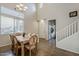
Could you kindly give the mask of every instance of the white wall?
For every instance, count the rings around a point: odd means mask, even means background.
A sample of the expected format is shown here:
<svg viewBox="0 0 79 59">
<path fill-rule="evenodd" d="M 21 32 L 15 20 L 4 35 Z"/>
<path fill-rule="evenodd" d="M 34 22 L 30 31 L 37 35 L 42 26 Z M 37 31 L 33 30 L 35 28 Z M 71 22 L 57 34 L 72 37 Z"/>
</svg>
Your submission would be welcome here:
<svg viewBox="0 0 79 59">
<path fill-rule="evenodd" d="M 47 4 L 43 4 L 43 7 L 39 9 L 39 19 L 41 20 L 42 19 L 46 19 L 45 22 L 45 24 L 41 25 L 43 24 L 40 24 L 41 28 L 40 26 L 40 35 L 45 35 L 43 37 L 47 38 L 48 40 L 48 20 L 51 20 L 56 19 L 56 32 L 60 31 L 60 30 L 66 26 L 74 21 L 79 18 L 79 16 L 71 18 L 69 16 L 69 12 L 77 10 L 79 13 L 79 7 L 78 9 L 79 5 L 79 4 L 72 4 L 66 3 L 68 4 L 64 3 L 66 4 L 62 3 L 64 4 L 49 3 Z M 42 26 L 46 26 L 45 27 L 43 30 Z M 42 33 L 41 34 L 41 32 L 42 32 Z M 44 32 L 45 32 L 45 33 L 44 34 Z"/>
<path fill-rule="evenodd" d="M 37 34 L 37 31 L 35 27 L 38 27 L 36 26 L 37 24 L 37 23 L 34 17 L 32 17 L 36 14 L 32 14 L 30 15 L 25 15 L 24 24 L 24 31 L 27 33 L 31 33 L 36 32 Z M 27 17 L 26 18 L 26 16 L 27 16 Z"/>
<path fill-rule="evenodd" d="M 78 40 L 79 36 L 79 32 L 77 33 L 76 33 L 73 35 L 60 41 L 56 43 L 56 46 L 59 48 L 70 51 L 76 53 L 78 53 L 79 55 L 79 38 Z"/>
<path fill-rule="evenodd" d="M 56 19 L 56 32 L 57 32 L 64 28 L 64 27 L 78 19 L 79 19 L 79 8 L 79 4 L 72 4 L 74 3 L 70 4 L 69 3 L 65 4 L 67 3 L 63 4 L 65 3 L 61 4 L 57 4 L 53 3 L 55 4 L 43 4 L 43 7 L 39 9 L 39 19 L 41 20 L 42 19 L 46 19 L 44 24 L 40 24 L 40 35 L 45 35 L 40 37 L 46 37 L 44 38 L 48 39 L 48 20 L 51 20 Z M 56 46 L 62 49 L 63 49 L 77 53 L 79 53 L 79 45 L 78 47 L 79 43 L 79 39 L 78 41 L 79 37 L 79 32 L 77 35 L 76 33 L 74 37 L 71 37 L 67 39 L 63 39 L 63 40 L 58 42 L 56 38 Z M 74 17 L 70 18 L 69 16 L 69 12 L 71 12 L 72 11 L 78 11 L 78 16 L 76 17 Z M 45 28 L 42 28 L 42 26 L 45 26 Z"/>
</svg>

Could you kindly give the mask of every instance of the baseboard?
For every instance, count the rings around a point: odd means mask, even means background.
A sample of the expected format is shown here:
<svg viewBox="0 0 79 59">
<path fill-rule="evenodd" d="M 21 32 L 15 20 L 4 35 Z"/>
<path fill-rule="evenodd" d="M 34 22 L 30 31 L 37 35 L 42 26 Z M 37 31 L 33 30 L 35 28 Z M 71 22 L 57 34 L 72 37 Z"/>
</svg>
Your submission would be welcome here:
<svg viewBox="0 0 79 59">
<path fill-rule="evenodd" d="M 0 52 L 3 52 L 11 49 L 11 45 L 8 45 L 0 47 Z"/>
<path fill-rule="evenodd" d="M 57 47 L 55 47 L 63 51 L 75 54 L 78 54 L 79 56 L 79 53 L 77 53 L 70 51 Z"/>
</svg>

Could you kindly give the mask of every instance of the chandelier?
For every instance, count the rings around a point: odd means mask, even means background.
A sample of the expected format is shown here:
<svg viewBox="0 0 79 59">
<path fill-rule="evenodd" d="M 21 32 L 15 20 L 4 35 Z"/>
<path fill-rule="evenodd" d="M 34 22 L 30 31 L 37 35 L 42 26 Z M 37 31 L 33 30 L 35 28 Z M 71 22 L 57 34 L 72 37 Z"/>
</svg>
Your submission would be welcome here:
<svg viewBox="0 0 79 59">
<path fill-rule="evenodd" d="M 23 6 L 25 5 L 21 3 L 22 4 L 17 4 L 15 9 L 18 11 L 21 11 L 22 12 L 27 10 L 29 8 L 27 6 Z"/>
</svg>

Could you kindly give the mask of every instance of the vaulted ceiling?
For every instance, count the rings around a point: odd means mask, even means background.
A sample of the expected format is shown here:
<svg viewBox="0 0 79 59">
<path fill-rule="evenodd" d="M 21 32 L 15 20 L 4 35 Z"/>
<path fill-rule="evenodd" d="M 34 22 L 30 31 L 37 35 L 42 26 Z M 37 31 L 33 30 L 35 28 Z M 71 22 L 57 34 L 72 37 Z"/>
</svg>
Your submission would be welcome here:
<svg viewBox="0 0 79 59">
<path fill-rule="evenodd" d="M 24 3 L 24 6 L 27 6 L 29 8 L 24 12 L 22 13 L 26 14 L 30 15 L 28 14 L 33 13 L 36 11 L 36 7 L 34 3 Z M 21 4 L 19 3 L 0 3 L 0 6 L 3 6 L 8 8 L 11 9 L 15 10 L 17 4 Z"/>
</svg>

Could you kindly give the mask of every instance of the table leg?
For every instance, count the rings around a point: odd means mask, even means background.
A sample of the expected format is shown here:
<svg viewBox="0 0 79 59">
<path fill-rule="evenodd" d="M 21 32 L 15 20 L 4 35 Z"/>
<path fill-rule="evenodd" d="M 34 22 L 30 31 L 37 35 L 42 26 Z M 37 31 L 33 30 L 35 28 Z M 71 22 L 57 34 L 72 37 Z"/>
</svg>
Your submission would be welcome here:
<svg viewBox="0 0 79 59">
<path fill-rule="evenodd" d="M 21 55 L 24 56 L 24 45 L 25 44 L 21 43 Z"/>
</svg>

